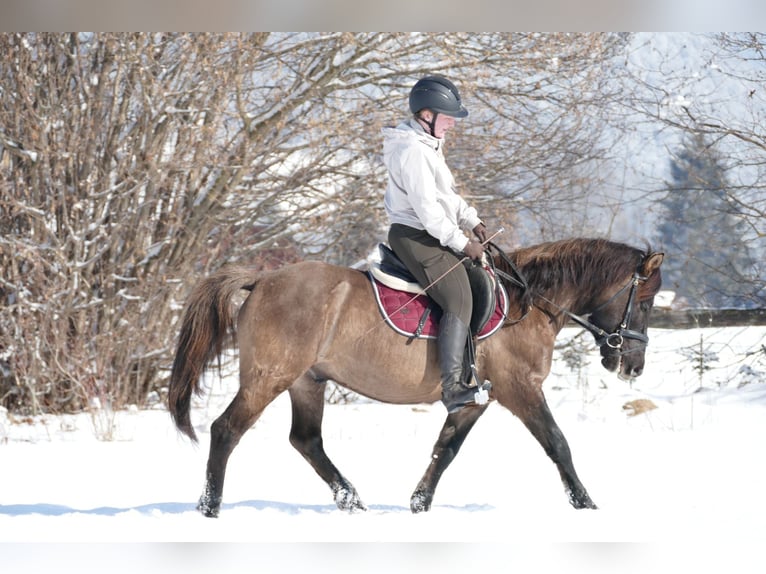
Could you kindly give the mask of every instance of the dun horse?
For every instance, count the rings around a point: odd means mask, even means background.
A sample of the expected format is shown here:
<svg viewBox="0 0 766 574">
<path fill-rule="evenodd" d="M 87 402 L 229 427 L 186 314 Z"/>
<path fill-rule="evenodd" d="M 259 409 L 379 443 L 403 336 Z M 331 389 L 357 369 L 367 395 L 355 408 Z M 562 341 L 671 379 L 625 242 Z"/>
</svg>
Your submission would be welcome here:
<svg viewBox="0 0 766 574">
<path fill-rule="evenodd" d="M 355 488 L 339 471 L 324 451 L 321 431 L 326 381 L 330 380 L 366 397 L 393 404 L 431 403 L 440 399 L 440 384 L 434 340 L 409 341 L 382 322 L 369 281 L 364 272 L 318 262 L 302 262 L 262 274 L 239 267 L 226 268 L 199 282 L 187 302 L 169 386 L 169 411 L 181 432 L 197 440 L 189 415 L 192 393 L 201 394 L 200 376 L 222 351 L 229 334 L 236 334 L 239 350 L 240 388 L 228 407 L 212 425 L 205 486 L 197 509 L 207 516 L 219 515 L 227 460 L 240 439 L 276 397 L 287 390 L 292 404 L 291 443 L 329 486 L 339 509 L 351 511 L 366 509 Z M 604 240 L 572 239 L 521 249 L 506 257 L 499 253 L 493 255 L 494 264 L 509 293 L 520 292 L 509 280 L 514 269 L 526 278 L 531 305 L 524 310 L 520 297 L 502 328 L 477 345 L 475 358 L 480 376 L 492 382 L 490 398 L 508 409 L 524 423 L 557 467 L 571 504 L 576 508 L 597 508 L 575 472 L 568 442 L 552 417 L 541 387 L 550 371 L 555 337 L 571 318 L 595 334 L 605 368 L 627 379 L 642 374 L 650 310 L 661 283 L 660 267 L 663 255 Z M 470 430 L 489 405 L 467 407 L 447 416 L 425 472 L 409 500 L 413 513 L 429 511 L 439 479 L 453 460 Z M 235 320 L 230 299 L 241 289 L 250 291 Z"/>
</svg>

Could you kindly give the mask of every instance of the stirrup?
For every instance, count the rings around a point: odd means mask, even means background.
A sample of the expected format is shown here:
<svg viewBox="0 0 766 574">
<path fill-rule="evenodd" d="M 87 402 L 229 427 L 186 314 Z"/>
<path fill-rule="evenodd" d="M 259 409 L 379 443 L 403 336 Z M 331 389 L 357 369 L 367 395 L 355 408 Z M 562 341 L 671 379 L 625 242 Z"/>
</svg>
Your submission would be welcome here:
<svg viewBox="0 0 766 574">
<path fill-rule="evenodd" d="M 456 412 L 467 406 L 480 406 L 489 403 L 489 395 L 488 393 L 491 388 L 491 382 L 486 380 L 481 385 L 472 387 L 466 387 L 462 385 L 454 385 L 458 388 L 443 391 L 442 396 L 442 401 L 446 408 L 449 415 Z"/>
</svg>

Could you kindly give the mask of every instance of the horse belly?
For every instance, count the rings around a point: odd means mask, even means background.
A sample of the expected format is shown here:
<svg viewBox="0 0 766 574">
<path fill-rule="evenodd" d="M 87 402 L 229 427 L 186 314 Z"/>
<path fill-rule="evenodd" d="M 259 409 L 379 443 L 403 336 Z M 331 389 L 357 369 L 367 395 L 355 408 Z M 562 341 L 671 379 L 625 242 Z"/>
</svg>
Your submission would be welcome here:
<svg viewBox="0 0 766 574">
<path fill-rule="evenodd" d="M 327 358 L 327 362 L 319 365 L 329 379 L 342 386 L 367 397 L 384 402 L 399 404 L 429 403 L 438 400 L 441 395 L 438 368 L 435 358 L 436 348 L 433 342 L 421 340 L 406 344 L 407 339 L 389 330 L 387 333 L 374 336 L 370 342 L 359 341 L 345 349 L 340 349 Z M 386 325 L 380 329 L 389 329 Z"/>
</svg>

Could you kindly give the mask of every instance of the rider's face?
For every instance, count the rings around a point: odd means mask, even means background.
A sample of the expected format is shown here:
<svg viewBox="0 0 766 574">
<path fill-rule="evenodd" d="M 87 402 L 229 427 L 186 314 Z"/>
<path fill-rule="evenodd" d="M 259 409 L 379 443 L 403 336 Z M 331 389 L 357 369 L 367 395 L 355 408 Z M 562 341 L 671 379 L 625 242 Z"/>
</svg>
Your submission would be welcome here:
<svg viewBox="0 0 766 574">
<path fill-rule="evenodd" d="M 447 131 L 454 127 L 456 122 L 455 118 L 444 114 L 438 114 L 436 120 L 434 127 L 434 136 L 439 139 L 443 138 Z"/>
<path fill-rule="evenodd" d="M 456 118 L 440 113 L 436 115 L 436 120 L 433 132 L 434 137 L 441 139 L 446 133 L 448 131 L 456 125 Z M 429 109 L 422 112 L 421 118 L 427 122 L 431 122 L 433 118 L 433 114 Z"/>
</svg>

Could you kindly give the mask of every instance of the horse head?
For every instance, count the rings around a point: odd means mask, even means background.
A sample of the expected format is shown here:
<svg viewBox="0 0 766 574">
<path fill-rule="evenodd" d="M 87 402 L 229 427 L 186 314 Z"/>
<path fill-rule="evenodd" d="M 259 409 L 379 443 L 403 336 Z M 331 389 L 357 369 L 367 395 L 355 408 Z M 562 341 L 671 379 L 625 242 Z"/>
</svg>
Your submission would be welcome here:
<svg viewBox="0 0 766 574">
<path fill-rule="evenodd" d="M 642 260 L 629 282 L 592 312 L 588 321 L 602 331 L 598 334 L 594 332 L 597 342 L 600 346 L 601 362 L 606 369 L 612 372 L 618 371 L 620 378 L 631 379 L 640 376 L 643 372 L 645 361 L 645 350 L 648 343 L 647 330 L 654 298 L 661 286 L 661 274 L 660 267 L 664 258 L 664 253 L 650 252 Z"/>
</svg>

